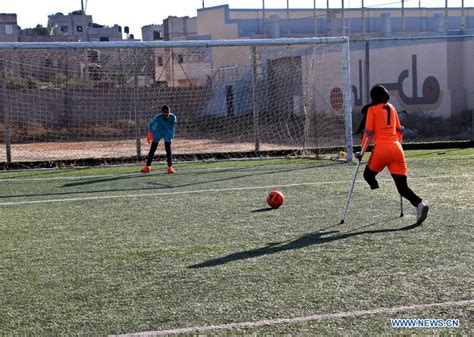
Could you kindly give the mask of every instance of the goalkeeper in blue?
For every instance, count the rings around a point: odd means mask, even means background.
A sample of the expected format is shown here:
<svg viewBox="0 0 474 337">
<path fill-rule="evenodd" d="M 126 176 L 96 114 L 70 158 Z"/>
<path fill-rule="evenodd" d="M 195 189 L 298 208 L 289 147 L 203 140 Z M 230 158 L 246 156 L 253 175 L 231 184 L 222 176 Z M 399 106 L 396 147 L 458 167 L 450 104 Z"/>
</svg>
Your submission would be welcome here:
<svg viewBox="0 0 474 337">
<path fill-rule="evenodd" d="M 146 139 L 148 144 L 151 144 L 146 164 L 141 170 L 142 173 L 147 173 L 151 172 L 151 164 L 159 142 L 162 138 L 164 140 L 167 159 L 167 171 L 169 174 L 176 173 L 172 166 L 172 143 L 175 133 L 177 120 L 176 116 L 170 112 L 170 108 L 168 105 L 164 105 L 159 113 L 152 117 L 148 123 L 147 128 L 148 133 Z"/>
</svg>

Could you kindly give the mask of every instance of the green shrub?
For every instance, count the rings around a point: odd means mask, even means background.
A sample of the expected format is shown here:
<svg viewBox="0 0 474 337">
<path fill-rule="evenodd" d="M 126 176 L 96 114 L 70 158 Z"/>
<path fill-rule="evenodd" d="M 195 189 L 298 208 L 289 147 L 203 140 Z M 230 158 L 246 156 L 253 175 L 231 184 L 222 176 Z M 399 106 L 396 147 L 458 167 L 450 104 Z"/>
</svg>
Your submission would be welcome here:
<svg viewBox="0 0 474 337">
<path fill-rule="evenodd" d="M 37 80 L 32 78 L 9 78 L 7 81 L 7 86 L 6 84 L 7 89 L 17 90 L 26 89 L 35 89 L 39 88 L 40 84 L 41 83 Z"/>
</svg>

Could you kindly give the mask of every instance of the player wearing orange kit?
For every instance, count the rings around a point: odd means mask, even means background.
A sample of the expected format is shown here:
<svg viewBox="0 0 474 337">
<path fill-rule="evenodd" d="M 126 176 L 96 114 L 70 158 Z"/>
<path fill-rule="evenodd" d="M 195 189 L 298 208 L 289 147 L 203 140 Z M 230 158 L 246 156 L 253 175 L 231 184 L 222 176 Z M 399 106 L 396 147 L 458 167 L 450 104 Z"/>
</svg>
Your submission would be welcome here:
<svg viewBox="0 0 474 337">
<path fill-rule="evenodd" d="M 396 109 L 392 104 L 388 103 L 390 96 L 385 87 L 379 85 L 372 88 L 370 95 L 373 103 L 363 108 L 367 111 L 365 118 L 366 118 L 364 134 L 362 139 L 363 149 L 361 153 L 365 152 L 370 143 L 373 138 L 374 144 L 372 152 L 364 172 L 364 178 L 372 189 L 380 188 L 375 176 L 387 166 L 396 185 L 398 192 L 412 204 L 417 210 L 417 223 L 420 224 L 426 219 L 428 211 L 428 206 L 408 187 L 407 180 L 407 167 L 402 145 L 401 147 L 403 129 L 400 123 Z M 360 153 L 356 153 L 356 158 L 361 159 Z"/>
</svg>

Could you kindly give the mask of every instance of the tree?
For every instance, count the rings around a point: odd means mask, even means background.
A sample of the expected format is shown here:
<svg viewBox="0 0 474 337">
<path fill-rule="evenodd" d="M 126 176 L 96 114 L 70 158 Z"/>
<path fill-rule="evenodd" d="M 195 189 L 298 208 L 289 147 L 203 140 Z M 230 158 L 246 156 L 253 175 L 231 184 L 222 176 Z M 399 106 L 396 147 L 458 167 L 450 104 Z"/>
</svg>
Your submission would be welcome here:
<svg viewBox="0 0 474 337">
<path fill-rule="evenodd" d="M 37 25 L 33 30 L 36 34 L 41 35 L 49 35 L 50 31 L 50 28 L 48 27 L 44 27 L 40 24 L 37 24 Z"/>
</svg>

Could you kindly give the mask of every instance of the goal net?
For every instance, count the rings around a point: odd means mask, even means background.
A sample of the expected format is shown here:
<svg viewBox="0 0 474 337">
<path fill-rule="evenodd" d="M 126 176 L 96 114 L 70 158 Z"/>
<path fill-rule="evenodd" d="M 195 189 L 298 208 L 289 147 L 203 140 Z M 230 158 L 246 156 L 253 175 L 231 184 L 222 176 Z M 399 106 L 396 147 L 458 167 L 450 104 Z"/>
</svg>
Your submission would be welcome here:
<svg viewBox="0 0 474 337">
<path fill-rule="evenodd" d="M 166 104 L 170 106 L 178 121 L 172 149 L 177 159 L 187 160 L 199 158 L 237 158 L 276 154 L 302 154 L 334 157 L 341 151 L 349 151 L 349 159 L 352 147 L 351 128 L 351 96 L 348 43 L 345 38 L 307 38 L 300 39 L 199 41 L 124 42 L 90 43 L 0 43 L 0 163 L 21 162 L 84 160 L 122 161 L 141 160 L 147 155 L 149 146 L 145 141 L 147 121 Z M 157 157 L 164 152 L 160 144 Z"/>
</svg>

